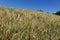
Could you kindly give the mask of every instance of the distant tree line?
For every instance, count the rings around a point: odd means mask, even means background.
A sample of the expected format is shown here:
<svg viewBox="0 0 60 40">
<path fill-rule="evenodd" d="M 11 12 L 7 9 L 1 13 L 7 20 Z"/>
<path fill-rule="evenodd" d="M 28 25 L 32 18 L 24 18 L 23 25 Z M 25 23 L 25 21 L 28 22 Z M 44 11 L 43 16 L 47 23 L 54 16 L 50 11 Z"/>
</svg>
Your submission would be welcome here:
<svg viewBox="0 0 60 40">
<path fill-rule="evenodd" d="M 60 16 L 60 11 L 58 11 L 54 13 L 51 14 L 58 15 Z M 37 11 L 44 12 L 44 11 L 40 9 L 41 10 L 37 10 Z M 48 11 L 47 13 L 49 13 Z"/>
<path fill-rule="evenodd" d="M 37 11 L 44 12 L 44 11 L 40 9 L 41 10 L 37 10 Z"/>
<path fill-rule="evenodd" d="M 44 11 L 40 9 L 41 10 L 37 10 L 37 11 L 44 12 Z M 48 13 L 50 12 L 45 12 Z"/>
<path fill-rule="evenodd" d="M 60 16 L 60 11 L 55 12 L 57 13 L 53 13 L 53 14 L 58 15 Z"/>
</svg>

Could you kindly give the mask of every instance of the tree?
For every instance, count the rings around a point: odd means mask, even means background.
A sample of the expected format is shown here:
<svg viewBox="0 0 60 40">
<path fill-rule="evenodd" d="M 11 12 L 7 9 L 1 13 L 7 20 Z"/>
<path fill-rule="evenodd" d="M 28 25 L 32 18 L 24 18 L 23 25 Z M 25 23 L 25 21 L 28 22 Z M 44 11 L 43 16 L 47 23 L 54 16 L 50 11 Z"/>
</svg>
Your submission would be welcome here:
<svg viewBox="0 0 60 40">
<path fill-rule="evenodd" d="M 55 12 L 57 13 L 53 13 L 56 15 L 60 15 L 60 11 Z"/>
<path fill-rule="evenodd" d="M 38 10 L 36 11 L 45 12 L 42 10 Z"/>
</svg>

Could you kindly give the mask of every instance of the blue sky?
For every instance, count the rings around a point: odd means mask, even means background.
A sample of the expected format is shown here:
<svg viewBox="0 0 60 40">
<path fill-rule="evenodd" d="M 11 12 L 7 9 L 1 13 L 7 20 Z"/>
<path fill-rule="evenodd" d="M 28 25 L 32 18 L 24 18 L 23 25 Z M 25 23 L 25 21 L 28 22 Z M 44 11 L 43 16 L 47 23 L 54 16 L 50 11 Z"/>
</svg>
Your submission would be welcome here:
<svg viewBox="0 0 60 40">
<path fill-rule="evenodd" d="M 48 12 L 52 13 L 60 10 L 60 0 L 0 0 L 0 6 L 2 6 L 14 8 L 21 8 L 29 10 L 40 10 L 40 9 L 46 12 Z"/>
</svg>

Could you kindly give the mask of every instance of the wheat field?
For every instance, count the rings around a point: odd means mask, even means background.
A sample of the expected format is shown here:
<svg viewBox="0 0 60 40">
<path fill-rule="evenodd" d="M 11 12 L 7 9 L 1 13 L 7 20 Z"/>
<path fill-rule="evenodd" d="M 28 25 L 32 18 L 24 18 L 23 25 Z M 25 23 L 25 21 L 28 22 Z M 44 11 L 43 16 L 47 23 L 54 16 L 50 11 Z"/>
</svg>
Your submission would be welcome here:
<svg viewBox="0 0 60 40">
<path fill-rule="evenodd" d="M 60 40 L 60 16 L 50 14 L 43 12 L 42 12 L 31 10 L 15 9 L 11 8 L 0 7 L 0 40 Z"/>
</svg>

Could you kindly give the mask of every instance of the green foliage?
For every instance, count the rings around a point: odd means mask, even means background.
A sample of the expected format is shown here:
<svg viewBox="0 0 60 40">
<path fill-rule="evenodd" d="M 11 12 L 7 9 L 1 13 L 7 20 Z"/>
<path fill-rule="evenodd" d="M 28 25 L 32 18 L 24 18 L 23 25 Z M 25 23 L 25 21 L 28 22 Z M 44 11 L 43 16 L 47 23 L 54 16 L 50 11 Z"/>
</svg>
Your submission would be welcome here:
<svg viewBox="0 0 60 40">
<path fill-rule="evenodd" d="M 45 12 L 42 10 L 38 10 L 36 11 Z"/>
<path fill-rule="evenodd" d="M 60 15 L 60 11 L 55 12 L 57 13 L 53 13 L 56 15 Z"/>
</svg>

